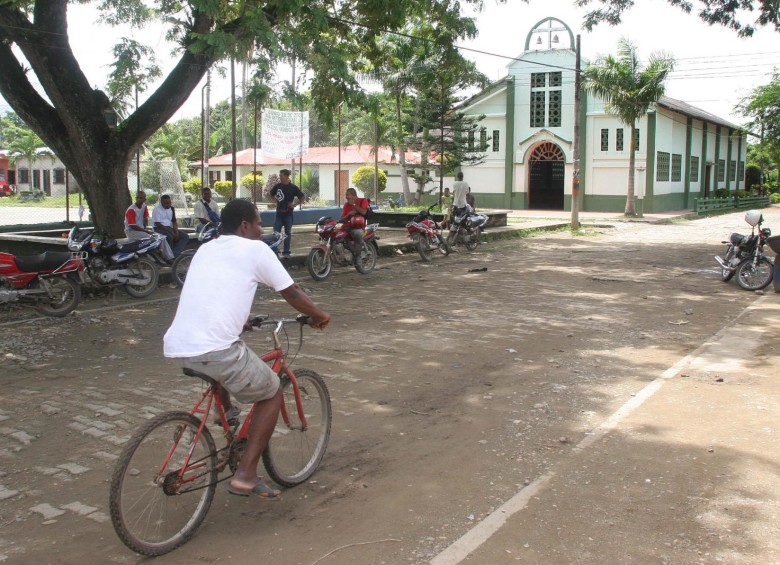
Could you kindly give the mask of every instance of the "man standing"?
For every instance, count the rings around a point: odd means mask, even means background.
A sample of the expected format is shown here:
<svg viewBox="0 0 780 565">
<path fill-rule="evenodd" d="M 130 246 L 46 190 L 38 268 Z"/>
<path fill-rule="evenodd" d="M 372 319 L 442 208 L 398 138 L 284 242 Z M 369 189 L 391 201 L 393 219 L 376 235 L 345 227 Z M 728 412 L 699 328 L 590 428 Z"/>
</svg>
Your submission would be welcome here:
<svg viewBox="0 0 780 565">
<path fill-rule="evenodd" d="M 216 223 L 220 221 L 218 204 L 212 199 L 212 192 L 208 187 L 202 188 L 202 197 L 195 203 L 194 210 L 194 214 L 199 223 L 195 230 L 198 232 L 202 231 L 203 227 L 210 222 Z"/>
<path fill-rule="evenodd" d="M 165 236 L 168 244 L 171 248 L 174 259 L 185 249 L 189 239 L 187 234 L 179 231 L 177 220 L 170 195 L 166 194 L 161 196 L 159 205 L 155 207 L 152 216 L 152 220 L 154 227 L 154 231 Z"/>
<path fill-rule="evenodd" d="M 247 444 L 234 476 L 226 488 L 232 494 L 278 500 L 280 493 L 257 477 L 257 466 L 275 427 L 282 400 L 278 375 L 238 338 L 242 332 L 252 328 L 247 324 L 258 283 L 271 287 L 299 312 L 311 316 L 310 326 L 321 329 L 329 324 L 330 315 L 316 306 L 304 291 L 293 281 L 268 247 L 260 241 L 263 233 L 258 212 L 251 202 L 237 198 L 226 205 L 221 215 L 223 235 L 201 246 L 191 263 L 173 322 L 164 337 L 164 353 L 167 358 L 180 358 L 183 366 L 209 375 L 241 402 L 255 404 Z M 229 396 L 221 393 L 226 412 L 237 413 L 231 406 Z M 220 301 L 204 300 L 204 296 L 210 296 L 215 288 L 220 290 Z"/>
<path fill-rule="evenodd" d="M 470 189 L 469 184 L 463 180 L 463 173 L 459 172 L 457 175 L 457 180 L 453 185 L 453 207 L 458 211 L 466 207 L 467 202 L 466 200 L 467 196 L 466 196 Z"/>
<path fill-rule="evenodd" d="M 274 224 L 274 232 L 281 232 L 284 227 L 285 235 L 283 257 L 288 259 L 290 255 L 291 236 L 293 221 L 293 210 L 297 205 L 306 201 L 306 197 L 299 187 L 292 183 L 290 177 L 291 171 L 283 168 L 280 172 L 280 182 L 273 187 L 270 191 L 271 197 L 275 198 L 277 202 L 275 223 Z"/>
</svg>

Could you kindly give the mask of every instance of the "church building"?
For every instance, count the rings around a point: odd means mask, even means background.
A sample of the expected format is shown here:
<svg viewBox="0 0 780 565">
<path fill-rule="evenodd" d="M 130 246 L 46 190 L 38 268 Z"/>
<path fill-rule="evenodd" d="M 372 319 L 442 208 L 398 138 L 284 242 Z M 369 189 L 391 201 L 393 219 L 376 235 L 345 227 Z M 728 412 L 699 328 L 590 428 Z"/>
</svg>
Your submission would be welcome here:
<svg viewBox="0 0 780 565">
<path fill-rule="evenodd" d="M 537 23 L 526 36 L 524 51 L 508 67 L 508 75 L 464 103 L 461 108 L 466 114 L 482 116 L 481 129 L 469 141 L 470 148 L 487 155 L 483 164 L 462 168 L 465 178 L 479 198 L 480 207 L 521 209 L 570 210 L 574 162 L 575 88 L 575 40 L 571 29 L 560 20 L 549 16 Z M 695 198 L 713 196 L 716 189 L 725 188 L 732 191 L 744 189 L 746 142 L 745 132 L 738 126 L 687 103 L 663 96 L 638 123 L 636 131 L 635 176 L 634 194 L 638 214 L 693 208 Z M 605 111 L 603 100 L 581 92 L 579 161 L 580 165 L 580 211 L 622 212 L 625 208 L 628 178 L 630 128 Z"/>
</svg>

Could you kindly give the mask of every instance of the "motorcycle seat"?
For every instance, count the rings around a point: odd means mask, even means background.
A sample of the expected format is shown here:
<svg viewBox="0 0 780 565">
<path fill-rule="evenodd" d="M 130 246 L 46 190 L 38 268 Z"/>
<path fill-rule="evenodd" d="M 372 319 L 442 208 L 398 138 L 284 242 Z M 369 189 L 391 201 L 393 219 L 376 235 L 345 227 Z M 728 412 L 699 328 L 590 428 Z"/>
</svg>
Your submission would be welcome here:
<svg viewBox="0 0 780 565">
<path fill-rule="evenodd" d="M 148 242 L 145 240 L 137 240 L 124 239 L 116 241 L 117 245 L 117 250 L 126 253 L 134 252 L 141 248 L 143 244 Z"/>
<path fill-rule="evenodd" d="M 67 263 L 72 258 L 71 253 L 67 252 L 54 252 L 48 251 L 37 255 L 27 256 L 15 256 L 16 264 L 20 271 L 25 272 L 52 271 Z"/>
</svg>

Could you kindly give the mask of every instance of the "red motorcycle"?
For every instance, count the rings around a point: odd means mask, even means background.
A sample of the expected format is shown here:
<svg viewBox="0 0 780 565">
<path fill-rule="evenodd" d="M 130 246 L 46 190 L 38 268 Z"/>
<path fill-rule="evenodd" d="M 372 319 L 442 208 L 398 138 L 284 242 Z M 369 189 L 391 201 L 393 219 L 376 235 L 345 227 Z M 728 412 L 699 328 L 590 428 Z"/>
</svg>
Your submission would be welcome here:
<svg viewBox="0 0 780 565">
<path fill-rule="evenodd" d="M 367 274 L 373 271 L 377 262 L 378 248 L 376 231 L 378 224 L 365 225 L 365 219 L 360 216 L 354 217 L 350 220 L 342 222 L 331 217 L 320 217 L 314 229 L 319 237 L 318 243 L 311 249 L 306 261 L 307 268 L 312 278 L 317 281 L 322 281 L 330 275 L 333 266 L 344 266 L 353 265 L 360 274 Z M 362 229 L 365 226 L 360 249 L 356 249 L 350 233 L 350 229 Z"/>
<path fill-rule="evenodd" d="M 450 252 L 449 246 L 446 240 L 442 235 L 442 228 L 435 220 L 430 212 L 436 205 L 435 203 L 426 210 L 421 210 L 410 223 L 406 225 L 410 237 L 417 245 L 418 251 L 423 261 L 428 262 L 432 260 L 434 250 L 438 250 L 442 255 L 447 256 Z"/>
<path fill-rule="evenodd" d="M 17 302 L 31 306 L 44 315 L 59 317 L 65 316 L 77 307 L 81 298 L 81 289 L 77 281 L 78 273 L 84 269 L 83 259 L 68 252 L 47 252 L 31 256 L 15 256 L 8 253 L 0 252 L 0 305 L 10 309 L 11 305 Z"/>
</svg>

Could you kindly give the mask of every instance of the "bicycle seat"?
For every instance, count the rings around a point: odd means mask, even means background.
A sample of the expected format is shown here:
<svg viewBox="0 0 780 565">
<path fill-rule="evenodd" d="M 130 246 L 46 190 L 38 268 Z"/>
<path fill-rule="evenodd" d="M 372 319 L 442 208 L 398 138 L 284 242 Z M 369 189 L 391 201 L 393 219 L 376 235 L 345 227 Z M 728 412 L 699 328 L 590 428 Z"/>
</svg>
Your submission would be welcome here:
<svg viewBox="0 0 780 565">
<path fill-rule="evenodd" d="M 188 376 L 193 377 L 199 378 L 205 381 L 209 384 L 213 386 L 218 384 L 214 379 L 207 375 L 203 373 L 187 368 L 183 368 L 183 373 Z"/>
</svg>

